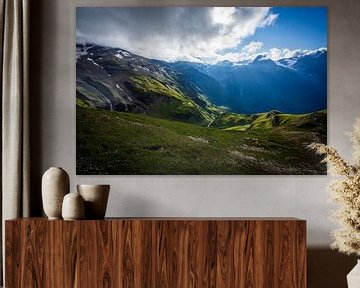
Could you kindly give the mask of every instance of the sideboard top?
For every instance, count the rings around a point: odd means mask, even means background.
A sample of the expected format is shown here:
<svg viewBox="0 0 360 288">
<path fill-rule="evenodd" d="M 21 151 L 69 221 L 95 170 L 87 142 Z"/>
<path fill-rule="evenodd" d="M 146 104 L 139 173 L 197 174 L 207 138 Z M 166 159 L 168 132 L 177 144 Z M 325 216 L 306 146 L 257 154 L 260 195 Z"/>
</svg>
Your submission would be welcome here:
<svg viewBox="0 0 360 288">
<path fill-rule="evenodd" d="M 103 220 L 75 220 L 78 221 L 136 221 L 134 220 L 143 221 L 305 221 L 307 220 L 291 217 L 110 217 Z M 28 218 L 18 218 L 6 220 L 7 221 L 30 221 L 34 220 L 39 221 L 65 221 L 61 219 L 55 220 L 49 220 L 44 217 L 38 217 L 34 218 L 30 217 Z"/>
</svg>

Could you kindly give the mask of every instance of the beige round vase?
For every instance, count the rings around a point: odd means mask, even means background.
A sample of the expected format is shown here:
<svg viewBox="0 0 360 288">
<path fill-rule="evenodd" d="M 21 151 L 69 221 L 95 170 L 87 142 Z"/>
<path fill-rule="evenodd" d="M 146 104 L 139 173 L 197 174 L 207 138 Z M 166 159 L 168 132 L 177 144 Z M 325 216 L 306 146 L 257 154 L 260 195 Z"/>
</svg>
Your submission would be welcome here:
<svg viewBox="0 0 360 288">
<path fill-rule="evenodd" d="M 82 184 L 77 186 L 78 193 L 82 196 L 85 202 L 85 219 L 102 219 L 105 217 L 110 188 L 110 185 L 90 185 Z"/>
<path fill-rule="evenodd" d="M 69 176 L 66 171 L 59 167 L 50 167 L 44 174 L 42 178 L 42 192 L 43 208 L 45 212 L 49 219 L 61 219 L 62 207 L 63 199 L 65 195 L 69 193 Z"/>
<path fill-rule="evenodd" d="M 66 195 L 65 196 L 63 200 L 62 211 L 62 216 L 64 220 L 79 220 L 83 219 L 85 215 L 84 208 L 84 201 L 81 195 L 80 194 L 75 192 L 76 193 L 70 193 Z"/>
</svg>

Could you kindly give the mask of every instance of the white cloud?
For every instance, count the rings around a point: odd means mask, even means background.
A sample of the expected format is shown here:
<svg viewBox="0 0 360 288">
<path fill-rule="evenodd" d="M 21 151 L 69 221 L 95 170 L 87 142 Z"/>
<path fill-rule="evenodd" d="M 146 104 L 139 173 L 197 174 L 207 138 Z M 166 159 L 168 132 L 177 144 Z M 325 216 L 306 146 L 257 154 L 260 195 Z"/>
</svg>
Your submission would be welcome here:
<svg viewBox="0 0 360 288">
<path fill-rule="evenodd" d="M 315 53 L 320 52 L 327 51 L 327 48 L 323 47 L 313 50 L 307 50 L 298 49 L 292 50 L 285 48 L 281 49 L 275 48 L 270 49 L 266 54 L 267 57 L 274 61 L 277 61 L 281 59 L 287 58 L 298 57 L 315 54 Z"/>
<path fill-rule="evenodd" d="M 238 62 L 244 61 L 248 61 L 252 59 L 258 55 L 257 52 L 263 47 L 263 43 L 258 41 L 256 42 L 252 42 L 245 46 L 239 51 L 241 52 L 230 52 L 219 56 L 212 61 L 214 63 L 223 61 Z"/>
<path fill-rule="evenodd" d="M 263 46 L 263 42 L 252 42 L 240 49 L 240 52 L 232 53 L 227 53 L 218 57 L 211 62 L 215 63 L 223 61 L 238 62 L 251 62 L 260 55 L 262 56 L 262 59 L 270 59 L 274 61 L 278 61 L 278 60 L 287 58 L 298 57 L 314 54 L 318 52 L 327 51 L 327 48 L 322 47 L 318 49 L 312 50 L 307 50 L 297 49 L 291 50 L 287 48 L 272 48 L 267 51 L 259 52 Z"/>
<path fill-rule="evenodd" d="M 271 13 L 262 21 L 261 26 L 261 27 L 270 26 L 274 24 L 278 18 L 279 15 L 277 14 L 271 14 Z"/>
<path fill-rule="evenodd" d="M 184 60 L 191 61 L 199 61 L 199 59 L 212 62 L 218 59 L 227 58 L 240 58 L 259 50 L 257 42 L 252 42 L 253 48 L 247 45 L 238 53 L 227 53 L 225 58 L 222 51 L 238 47 L 244 39 L 255 34 L 257 29 L 271 25 L 275 22 L 278 16 L 272 13 L 269 7 L 204 7 L 198 8 L 184 7 L 168 8 L 77 8 L 77 41 L 122 48 L 146 57 L 172 61 Z"/>
<path fill-rule="evenodd" d="M 263 47 L 263 43 L 258 41 L 256 42 L 252 42 L 247 45 L 243 47 L 242 51 L 245 53 L 249 54 L 250 55 L 255 53 Z"/>
<path fill-rule="evenodd" d="M 297 56 L 303 53 L 303 50 L 300 49 L 292 50 L 285 48 L 284 49 L 272 48 L 267 53 L 267 57 L 275 61 L 285 58 L 289 58 Z"/>
<path fill-rule="evenodd" d="M 234 17 L 233 17 L 236 11 L 236 8 L 234 7 L 214 7 L 211 12 L 212 16 L 213 23 L 217 24 L 228 25 L 233 24 L 235 20 Z"/>
</svg>

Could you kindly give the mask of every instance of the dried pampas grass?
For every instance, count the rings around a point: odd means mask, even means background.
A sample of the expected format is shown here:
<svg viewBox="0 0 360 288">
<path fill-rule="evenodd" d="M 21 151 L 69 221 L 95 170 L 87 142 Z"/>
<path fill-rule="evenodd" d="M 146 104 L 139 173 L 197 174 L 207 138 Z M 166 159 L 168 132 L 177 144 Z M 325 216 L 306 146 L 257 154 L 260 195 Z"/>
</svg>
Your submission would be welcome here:
<svg viewBox="0 0 360 288">
<path fill-rule="evenodd" d="M 307 146 L 318 154 L 325 156 L 323 161 L 329 164 L 331 173 L 337 177 L 330 182 L 331 199 L 338 205 L 338 210 L 333 214 L 333 218 L 343 226 L 333 232 L 334 241 L 331 247 L 347 254 L 355 254 L 360 255 L 360 118 L 357 118 L 353 127 L 353 132 L 349 134 L 351 140 L 353 144 L 353 148 L 354 166 L 345 161 L 335 149 L 324 144 L 317 143 L 313 143 Z"/>
</svg>

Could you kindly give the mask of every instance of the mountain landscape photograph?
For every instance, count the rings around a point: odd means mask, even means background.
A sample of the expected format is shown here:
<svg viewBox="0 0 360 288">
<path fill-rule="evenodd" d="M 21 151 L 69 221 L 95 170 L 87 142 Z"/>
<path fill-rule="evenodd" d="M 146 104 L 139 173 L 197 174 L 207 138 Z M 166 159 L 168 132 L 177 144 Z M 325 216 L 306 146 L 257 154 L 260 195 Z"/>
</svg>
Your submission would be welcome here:
<svg viewBox="0 0 360 288">
<path fill-rule="evenodd" d="M 327 173 L 327 167 L 308 145 L 314 142 L 327 143 L 327 9 L 323 7 L 154 7 L 150 8 L 120 7 L 78 7 L 76 13 L 76 171 L 78 175 L 321 175 Z"/>
</svg>

